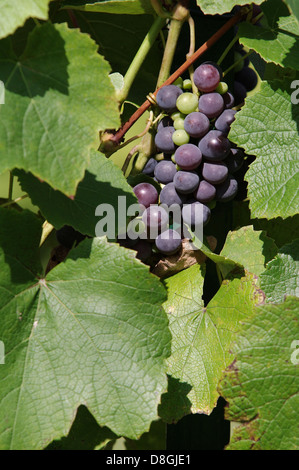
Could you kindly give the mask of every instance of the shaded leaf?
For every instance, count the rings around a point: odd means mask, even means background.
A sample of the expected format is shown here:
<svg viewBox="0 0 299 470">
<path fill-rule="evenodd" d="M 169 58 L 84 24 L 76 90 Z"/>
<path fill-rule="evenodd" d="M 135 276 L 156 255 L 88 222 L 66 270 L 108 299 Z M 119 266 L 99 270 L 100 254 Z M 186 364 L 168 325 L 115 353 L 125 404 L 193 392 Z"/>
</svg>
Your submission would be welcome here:
<svg viewBox="0 0 299 470">
<path fill-rule="evenodd" d="M 21 3 L 17 0 L 2 0 L 1 5 L 0 28 L 0 38 L 6 37 L 10 34 L 14 33 L 16 29 L 24 24 L 27 18 L 34 17 L 45 21 L 48 17 L 48 5 L 51 0 L 39 0 L 38 2 L 35 0 L 23 0 Z"/>
<path fill-rule="evenodd" d="M 15 56 L 7 40 L 2 41 L 3 50 L 0 76 L 5 85 L 5 105 L 1 106 L 0 131 L 0 172 L 15 168 L 21 168 L 32 173 L 55 188 L 69 195 L 74 195 L 79 181 L 83 178 L 85 170 L 89 163 L 89 149 L 99 147 L 99 130 L 118 127 L 119 123 L 118 109 L 113 86 L 108 76 L 110 69 L 109 65 L 97 52 L 97 46 L 88 36 L 76 30 L 69 30 L 66 25 L 47 24 L 35 28 L 28 38 L 27 47 L 20 57 Z"/>
<path fill-rule="evenodd" d="M 0 241 L 1 245 L 0 266 L 0 307 L 1 315 L 0 336 L 5 345 L 5 364 L 0 369 L 0 445 L 2 449 L 41 449 L 52 441 L 68 434 L 79 405 L 85 404 L 100 426 L 108 426 L 114 433 L 135 439 L 148 430 L 151 422 L 157 418 L 157 408 L 161 394 L 166 390 L 165 359 L 169 353 L 170 336 L 166 316 L 161 307 L 165 297 L 165 291 L 158 279 L 148 272 L 148 268 L 135 259 L 135 253 L 100 239 L 86 240 L 70 253 L 68 259 L 48 273 L 46 278 L 37 275 L 34 270 L 35 262 L 30 261 L 29 255 L 36 255 L 36 241 L 40 235 L 40 226 L 36 227 L 33 214 L 0 209 Z M 13 248 L 21 238 L 27 241 L 27 250 Z"/>
<path fill-rule="evenodd" d="M 269 262 L 265 271 L 261 275 L 261 288 L 265 293 L 268 301 L 272 303 L 278 303 L 283 302 L 285 296 L 299 296 L 299 238 L 290 243 L 281 247 L 275 259 Z"/>
<path fill-rule="evenodd" d="M 297 365 L 299 361 L 292 342 L 298 337 L 298 314 L 299 300 L 289 296 L 285 302 L 277 305 L 264 305 L 257 308 L 255 315 L 245 321 L 237 338 L 233 351 L 236 358 L 226 370 L 220 385 L 220 392 L 228 403 L 226 410 L 226 419 L 242 422 L 234 431 L 228 449 L 247 450 L 299 450 L 297 414 L 299 403 L 298 397 L 299 377 Z"/>
</svg>

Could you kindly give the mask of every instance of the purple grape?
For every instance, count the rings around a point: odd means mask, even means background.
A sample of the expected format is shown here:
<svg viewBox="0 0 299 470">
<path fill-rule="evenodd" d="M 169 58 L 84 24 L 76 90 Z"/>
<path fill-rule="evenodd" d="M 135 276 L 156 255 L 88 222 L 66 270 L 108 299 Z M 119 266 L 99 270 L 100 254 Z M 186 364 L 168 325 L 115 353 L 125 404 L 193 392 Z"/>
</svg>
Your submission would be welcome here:
<svg viewBox="0 0 299 470">
<path fill-rule="evenodd" d="M 202 175 L 205 180 L 210 183 L 214 185 L 220 184 L 224 182 L 227 177 L 228 173 L 228 169 L 225 163 L 221 162 L 205 162 L 203 165 L 202 171 Z"/>
<path fill-rule="evenodd" d="M 164 116 L 159 122 L 157 126 L 157 132 L 163 128 L 168 127 L 173 127 L 173 121 L 171 117 L 169 116 Z"/>
<path fill-rule="evenodd" d="M 224 101 L 222 97 L 219 93 L 213 92 L 215 93 L 208 93 L 200 96 L 199 101 L 198 107 L 199 111 L 200 112 L 204 113 L 209 119 L 217 117 L 220 115 L 224 108 Z"/>
<path fill-rule="evenodd" d="M 204 136 L 209 130 L 210 126 L 210 122 L 207 116 L 204 114 L 200 112 L 193 112 L 189 114 L 188 114 L 184 120 L 184 128 L 185 130 L 191 137 L 196 138 L 200 138 Z"/>
<path fill-rule="evenodd" d="M 156 166 L 154 172 L 155 177 L 157 181 L 163 184 L 166 184 L 172 182 L 177 170 L 176 169 L 176 165 L 170 160 L 161 160 Z"/>
<path fill-rule="evenodd" d="M 178 147 L 175 153 L 174 157 L 177 164 L 182 170 L 186 170 L 188 171 L 196 169 L 200 164 L 202 160 L 202 154 L 200 149 L 196 145 L 192 144 L 183 144 L 182 146 Z"/>
<path fill-rule="evenodd" d="M 140 204 L 147 208 L 148 207 L 152 204 L 156 204 L 159 196 L 157 191 L 155 187 L 149 183 L 143 182 L 138 184 L 133 188 L 133 191 L 137 198 L 139 203 Z"/>
<path fill-rule="evenodd" d="M 146 164 L 142 172 L 144 174 L 150 176 L 154 176 L 154 170 L 158 162 L 154 158 L 150 158 Z"/>
<path fill-rule="evenodd" d="M 198 186 L 199 182 L 199 178 L 198 174 L 194 172 L 182 171 L 178 171 L 175 176 L 173 182 L 176 189 L 179 193 L 186 194 L 190 194 L 194 192 Z"/>
<path fill-rule="evenodd" d="M 174 127 L 173 126 L 169 126 L 160 129 L 159 132 L 156 133 L 155 138 L 155 143 L 158 150 L 167 154 L 171 154 L 175 151 L 176 147 L 172 139 L 172 136 L 175 131 Z"/>
<path fill-rule="evenodd" d="M 216 189 L 213 185 L 208 182 L 204 180 L 201 180 L 197 189 L 194 193 L 194 196 L 198 201 L 202 203 L 206 203 L 211 201 L 215 198 L 216 194 Z"/>
<path fill-rule="evenodd" d="M 207 93 L 213 91 L 218 85 L 221 79 L 220 74 L 217 67 L 216 67 L 210 63 L 204 63 L 195 69 L 193 78 L 195 86 L 201 91 Z"/>
<path fill-rule="evenodd" d="M 183 220 L 187 225 L 195 227 L 201 225 L 203 226 L 207 224 L 210 218 L 211 212 L 209 208 L 205 205 L 197 201 L 184 205 L 182 211 L 182 216 Z"/>
<path fill-rule="evenodd" d="M 182 90 L 178 87 L 175 85 L 167 85 L 163 87 L 157 92 L 156 99 L 157 104 L 160 108 L 166 112 L 170 112 L 176 109 L 176 101 L 178 97 L 178 96 L 182 94 Z"/>
<path fill-rule="evenodd" d="M 241 71 L 237 72 L 235 75 L 235 80 L 242 84 L 246 89 L 247 91 L 248 92 L 252 90 L 256 87 L 258 82 L 258 78 L 256 73 L 252 68 L 248 67 L 243 67 Z"/>
<path fill-rule="evenodd" d="M 247 91 L 244 85 L 237 81 L 235 81 L 234 84 L 234 90 L 235 106 L 239 105 L 243 103 L 247 95 Z"/>
<path fill-rule="evenodd" d="M 171 255 L 176 253 L 181 248 L 182 244 L 181 237 L 177 231 L 170 229 L 168 229 L 157 236 L 156 241 L 155 239 L 155 244 L 158 250 L 162 253 L 166 255 Z"/>
<path fill-rule="evenodd" d="M 232 123 L 235 119 L 235 115 L 237 111 L 231 109 L 227 109 L 222 112 L 220 116 L 216 119 L 215 124 L 216 129 L 224 133 L 224 134 L 228 134 L 230 127 Z"/>
<path fill-rule="evenodd" d="M 167 211 L 161 206 L 155 205 L 151 205 L 153 206 L 150 206 L 143 212 L 142 216 L 142 220 L 145 225 L 147 229 L 160 230 L 166 228 L 169 219 Z"/>
<path fill-rule="evenodd" d="M 228 92 L 222 95 L 222 97 L 224 101 L 224 105 L 225 109 L 230 109 L 234 107 L 235 100 L 233 95 L 228 91 Z"/>
<path fill-rule="evenodd" d="M 177 204 L 181 206 L 186 200 L 186 199 L 183 195 L 178 193 L 173 182 L 166 184 L 162 189 L 160 193 L 160 203 L 166 205 L 166 206 L 170 206 L 174 204 Z"/>
<path fill-rule="evenodd" d="M 225 164 L 227 165 L 229 173 L 234 173 L 238 171 L 242 166 L 244 162 L 244 154 L 242 150 L 236 148 L 232 148 L 229 154 L 226 158 L 225 160 Z"/>
<path fill-rule="evenodd" d="M 216 187 L 216 199 L 221 202 L 227 202 L 231 200 L 236 196 L 238 189 L 238 184 L 236 180 L 229 174 L 227 179 L 226 179 L 224 183 L 221 184 Z"/>
<path fill-rule="evenodd" d="M 199 143 L 198 146 L 201 151 L 202 155 L 208 160 L 215 161 L 220 161 L 224 159 L 228 154 L 230 150 L 231 146 L 229 141 L 225 135 L 220 131 L 216 130 L 212 130 L 202 138 Z"/>
</svg>

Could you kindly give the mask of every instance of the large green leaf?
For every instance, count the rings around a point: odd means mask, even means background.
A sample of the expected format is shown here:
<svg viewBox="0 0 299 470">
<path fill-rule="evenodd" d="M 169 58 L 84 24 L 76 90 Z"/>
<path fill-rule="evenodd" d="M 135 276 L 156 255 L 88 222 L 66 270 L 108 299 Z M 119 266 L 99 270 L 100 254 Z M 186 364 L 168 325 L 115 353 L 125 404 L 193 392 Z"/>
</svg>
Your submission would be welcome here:
<svg viewBox="0 0 299 470">
<path fill-rule="evenodd" d="M 65 225 L 69 225 L 73 227 L 81 233 L 91 236 L 95 236 L 95 228 L 99 219 L 95 214 L 97 206 L 101 204 L 109 204 L 115 211 L 115 233 L 126 231 L 126 216 L 120 217 L 119 211 L 126 213 L 124 206 L 119 205 L 119 200 L 123 199 L 127 207 L 138 202 L 131 188 L 127 182 L 120 169 L 103 155 L 95 151 L 91 151 L 91 162 L 83 180 L 79 184 L 76 194 L 73 200 L 69 198 L 59 191 L 53 189 L 46 183 L 41 182 L 31 174 L 19 170 L 15 171 L 24 192 L 28 193 L 34 205 L 38 206 L 45 219 L 58 229 Z"/>
<path fill-rule="evenodd" d="M 292 91 L 289 80 L 282 82 L 262 82 L 260 90 L 252 96 L 245 99 L 245 104 L 241 111 L 237 113 L 235 121 L 232 125 L 229 137 L 240 146 L 244 148 L 248 154 L 252 154 L 257 156 L 256 160 L 251 164 L 246 176 L 248 183 L 248 195 L 250 203 L 251 216 L 261 218 L 274 218 L 279 217 L 286 218 L 294 215 L 299 212 L 298 196 L 299 184 L 299 138 L 298 134 L 299 118 L 299 107 L 292 104 L 291 97 Z"/>
<path fill-rule="evenodd" d="M 162 397 L 162 403 L 159 409 L 160 416 L 168 422 L 176 421 L 189 413 L 205 413 L 210 414 L 216 404 L 219 394 L 217 390 L 218 383 L 223 371 L 231 359 L 230 346 L 235 337 L 241 322 L 251 316 L 255 305 L 261 298 L 255 283 L 254 276 L 249 276 L 229 281 L 224 281 L 220 289 L 205 309 L 202 298 L 202 291 L 204 279 L 204 272 L 202 267 L 195 265 L 167 279 L 168 298 L 164 305 L 165 310 L 168 314 L 172 336 L 172 352 L 168 362 L 168 373 L 170 377 L 168 393 Z"/>
<path fill-rule="evenodd" d="M 29 36 L 26 49 L 20 57 L 15 56 L 8 40 L 4 39 L 0 44 L 0 60 L 1 68 L 0 77 L 5 85 L 5 105 L 1 105 L 0 128 L 0 172 L 15 168 L 20 168 L 29 171 L 55 188 L 69 195 L 74 195 L 77 185 L 84 175 L 85 170 L 89 163 L 89 149 L 98 147 L 99 143 L 98 131 L 119 126 L 118 110 L 113 87 L 108 76 L 110 69 L 109 65 L 97 52 L 97 46 L 88 35 L 81 33 L 77 30 L 69 30 L 66 25 L 46 24 L 36 28 Z"/>
<path fill-rule="evenodd" d="M 231 0 L 197 0 L 197 4 L 202 10 L 205 14 L 209 14 L 214 15 L 226 13 L 230 12 L 236 5 L 244 5 L 249 3 L 244 0 L 245 1 Z M 258 5 L 259 5 L 265 0 L 255 0 L 254 3 Z"/>
<path fill-rule="evenodd" d="M 227 369 L 220 384 L 220 392 L 229 404 L 226 410 L 226 418 L 243 423 L 235 429 L 228 449 L 251 450 L 299 450 L 297 410 L 299 406 L 298 391 L 299 387 L 298 354 L 294 348 L 294 342 L 298 337 L 298 322 L 299 298 L 288 297 L 285 302 L 277 305 L 264 305 L 256 309 L 255 315 L 245 321 L 240 332 L 237 337 L 233 352 L 235 359 Z"/>
<path fill-rule="evenodd" d="M 297 0 L 285 0 L 285 2 L 289 7 L 290 11 L 293 13 L 299 25 L 299 5 Z"/>
<path fill-rule="evenodd" d="M 99 47 L 99 51 L 109 63 L 113 71 L 125 75 L 139 48 L 147 33 L 151 27 L 154 20 L 153 15 L 132 15 L 99 13 L 86 11 L 81 11 L 75 10 L 74 14 L 81 31 L 89 34 L 95 40 Z M 128 99 L 137 104 L 142 104 L 145 100 L 148 93 L 155 90 L 162 59 L 163 49 L 159 36 L 144 61 L 135 79 Z M 71 24 L 66 11 L 62 10 L 56 16 L 56 21 L 67 21 Z"/>
<path fill-rule="evenodd" d="M 101 426 L 107 426 L 118 435 L 136 438 L 148 430 L 152 421 L 157 418 L 157 408 L 161 394 L 166 388 L 165 359 L 169 354 L 170 337 L 166 315 L 160 306 L 165 300 L 165 290 L 158 279 L 148 272 L 148 268 L 135 259 L 135 253 L 100 239 L 86 240 L 70 253 L 68 259 L 49 272 L 46 279 L 39 275 L 34 263 L 40 234 L 40 226 L 32 212 L 20 214 L 14 210 L 0 209 L 0 292 L 0 309 L 1 315 L 0 336 L 5 345 L 5 365 L 0 366 L 0 447 L 4 449 L 40 449 L 53 440 L 67 434 L 79 405 L 85 404 Z"/>
<path fill-rule="evenodd" d="M 154 13 L 150 0 L 84 0 L 63 0 L 63 8 L 70 8 L 84 11 L 99 12 L 107 13 L 126 14 L 130 14 L 132 15 L 137 14 L 150 13 Z"/>
<path fill-rule="evenodd" d="M 290 13 L 287 6 L 280 0 L 272 0 L 264 3 L 262 7 L 264 14 L 262 26 L 258 26 L 245 22 L 241 23 L 239 27 L 240 41 L 244 46 L 254 50 L 261 55 L 262 58 L 268 62 L 273 62 L 284 67 L 288 67 L 299 70 L 298 58 L 299 52 L 299 25 L 295 16 Z"/>
<path fill-rule="evenodd" d="M 19 27 L 23 25 L 26 19 L 30 17 L 38 18 L 44 20 L 48 19 L 48 5 L 51 0 L 24 0 L 21 2 L 17 0 L 2 0 L 1 3 L 0 30 L 0 39 L 11 34 Z"/>
<path fill-rule="evenodd" d="M 265 271 L 261 275 L 261 288 L 265 293 L 268 301 L 274 303 L 283 302 L 285 295 L 299 296 L 299 239 L 295 239 L 292 243 L 282 246 L 274 260 L 269 262 Z"/>
</svg>

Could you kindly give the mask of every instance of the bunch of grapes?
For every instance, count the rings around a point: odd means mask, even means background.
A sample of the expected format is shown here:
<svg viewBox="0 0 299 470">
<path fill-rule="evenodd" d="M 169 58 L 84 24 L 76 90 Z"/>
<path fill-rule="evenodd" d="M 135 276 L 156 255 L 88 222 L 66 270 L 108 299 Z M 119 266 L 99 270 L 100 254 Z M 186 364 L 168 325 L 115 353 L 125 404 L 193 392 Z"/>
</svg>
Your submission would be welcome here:
<svg viewBox="0 0 299 470">
<path fill-rule="evenodd" d="M 182 224 L 189 227 L 204 226 L 209 222 L 212 210 L 216 202 L 224 203 L 230 201 L 237 195 L 238 183 L 234 175 L 244 163 L 244 152 L 230 142 L 227 136 L 237 111 L 232 109 L 235 105 L 235 100 L 226 83 L 222 81 L 222 73 L 220 68 L 212 62 L 205 62 L 195 69 L 193 78 L 197 91 L 193 93 L 191 80 L 177 80 L 175 84 L 162 87 L 156 95 L 156 101 L 162 115 L 156 129 L 155 142 L 158 156 L 149 159 L 143 171 L 145 175 L 152 178 L 152 182 L 141 182 L 132 188 L 139 202 L 144 208 L 142 219 L 146 230 L 152 226 L 156 226 L 160 232 L 155 239 L 139 240 L 134 247 L 143 261 L 150 256 L 152 248 L 163 255 L 170 255 L 180 251 L 182 244 L 182 231 L 173 226 L 165 209 L 175 204 L 181 207 Z M 157 189 L 157 183 L 160 187 L 160 193 Z"/>
</svg>

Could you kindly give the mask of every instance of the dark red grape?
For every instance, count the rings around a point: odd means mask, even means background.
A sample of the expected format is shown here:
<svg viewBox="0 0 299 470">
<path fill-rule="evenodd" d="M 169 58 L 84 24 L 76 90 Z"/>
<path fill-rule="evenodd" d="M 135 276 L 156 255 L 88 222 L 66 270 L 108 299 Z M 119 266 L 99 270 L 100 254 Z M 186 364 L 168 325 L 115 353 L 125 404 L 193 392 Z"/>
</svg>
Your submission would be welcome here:
<svg viewBox="0 0 299 470">
<path fill-rule="evenodd" d="M 193 112 L 189 114 L 188 114 L 184 120 L 184 128 L 185 130 L 191 137 L 196 138 L 200 138 L 204 136 L 209 130 L 210 126 L 210 122 L 207 116 L 204 114 L 200 112 Z"/>
<path fill-rule="evenodd" d="M 246 89 L 247 91 L 248 92 L 252 90 L 256 87 L 258 82 L 258 78 L 256 73 L 252 68 L 248 67 L 243 67 L 241 71 L 237 72 L 235 75 L 235 80 L 242 84 Z"/>
<path fill-rule="evenodd" d="M 200 164 L 202 160 L 202 154 L 200 149 L 196 145 L 192 144 L 185 144 L 177 148 L 174 157 L 176 162 L 182 170 L 186 170 L 188 171 L 196 169 Z"/>
<path fill-rule="evenodd" d="M 155 187 L 147 182 L 143 182 L 138 184 L 133 188 L 133 191 L 137 198 L 139 203 L 140 204 L 147 208 L 148 207 L 152 204 L 156 204 L 158 200 L 159 195 Z"/>
<path fill-rule="evenodd" d="M 226 158 L 225 160 L 225 164 L 227 165 L 229 173 L 234 173 L 238 171 L 242 166 L 244 162 L 244 154 L 242 150 L 240 149 L 232 148 L 229 154 Z"/>
<path fill-rule="evenodd" d="M 204 180 L 201 180 L 197 189 L 194 193 L 194 197 L 200 202 L 202 203 L 206 203 L 212 201 L 215 197 L 216 193 L 216 189 L 213 185 L 208 182 Z"/>
<path fill-rule="evenodd" d="M 162 189 L 160 193 L 160 203 L 166 205 L 166 206 L 170 206 L 174 204 L 177 204 L 181 206 L 186 200 L 186 199 L 183 195 L 178 193 L 173 182 L 166 184 Z"/>
<path fill-rule="evenodd" d="M 154 158 L 150 158 L 146 164 L 142 172 L 144 174 L 150 176 L 154 176 L 154 170 L 158 162 Z"/>
<path fill-rule="evenodd" d="M 238 184 L 236 180 L 229 174 L 227 179 L 226 179 L 224 183 L 221 184 L 216 187 L 216 199 L 221 202 L 227 202 L 231 200 L 236 196 L 238 189 Z"/>
<path fill-rule="evenodd" d="M 193 77 L 194 83 L 199 90 L 206 93 L 213 91 L 218 85 L 221 79 L 220 74 L 217 67 L 209 63 L 202 64 L 194 70 L 194 75 Z"/>
<path fill-rule="evenodd" d="M 234 90 L 235 106 L 239 105 L 243 103 L 247 95 L 247 91 L 244 85 L 237 81 L 235 81 L 234 84 Z"/>
<path fill-rule="evenodd" d="M 236 111 L 232 109 L 227 109 L 222 112 L 220 116 L 216 119 L 215 124 L 216 129 L 224 133 L 224 134 L 228 134 L 230 127 L 232 123 L 235 119 L 235 115 L 237 111 Z"/>
<path fill-rule="evenodd" d="M 205 205 L 197 201 L 184 205 L 182 211 L 182 217 L 184 222 L 189 226 L 194 227 L 202 225 L 203 226 L 207 224 L 210 218 L 211 212 L 209 208 Z"/>
<path fill-rule="evenodd" d="M 224 182 L 227 177 L 228 173 L 228 169 L 225 163 L 221 162 L 205 162 L 203 165 L 202 171 L 202 175 L 205 180 L 210 183 L 214 185 Z"/>
<path fill-rule="evenodd" d="M 143 223 L 145 224 L 146 228 L 156 230 L 160 230 L 166 227 L 168 223 L 168 219 L 169 219 L 167 211 L 161 206 L 155 205 L 153 205 L 149 207 L 143 212 L 142 219 Z"/>
<path fill-rule="evenodd" d="M 171 117 L 169 116 L 164 116 L 159 122 L 157 126 L 157 132 L 163 128 L 172 126 L 173 128 L 173 121 Z"/>
<path fill-rule="evenodd" d="M 215 93 L 210 93 L 204 94 L 200 96 L 198 104 L 198 111 L 206 115 L 209 119 L 217 117 L 220 115 L 224 108 L 224 101 L 222 97 L 219 93 L 213 92 Z"/>
<path fill-rule="evenodd" d="M 176 169 L 176 165 L 170 160 L 161 160 L 156 166 L 154 172 L 155 177 L 157 181 L 163 184 L 166 184 L 172 182 L 177 170 Z"/>
<path fill-rule="evenodd" d="M 228 91 L 228 92 L 222 95 L 224 101 L 224 105 L 225 109 L 230 109 L 234 107 L 235 100 L 233 95 Z"/>
<path fill-rule="evenodd" d="M 220 161 L 224 159 L 228 154 L 230 150 L 231 146 L 229 141 L 225 135 L 220 131 L 216 130 L 212 130 L 202 138 L 199 143 L 198 146 L 201 151 L 202 155 L 208 160 L 215 161 Z"/>
<path fill-rule="evenodd" d="M 175 131 L 174 127 L 173 126 L 169 126 L 160 129 L 159 132 L 156 133 L 155 138 L 155 143 L 158 150 L 167 154 L 171 154 L 175 151 L 176 147 L 172 139 L 172 136 Z"/>
<path fill-rule="evenodd" d="M 175 176 L 173 182 L 176 189 L 179 193 L 185 194 L 189 194 L 193 193 L 196 189 L 199 183 L 199 178 L 198 174 L 194 172 L 182 171 L 178 171 Z"/>
<path fill-rule="evenodd" d="M 178 97 L 178 96 L 182 94 L 182 90 L 178 87 L 175 85 L 167 85 L 163 87 L 157 92 L 156 99 L 156 101 L 159 107 L 163 110 L 167 112 L 170 112 L 176 109 L 176 101 Z"/>
<path fill-rule="evenodd" d="M 166 255 L 171 255 L 176 253 L 181 248 L 182 244 L 181 237 L 178 232 L 175 231 L 175 230 L 169 229 L 158 235 L 155 241 L 155 244 L 158 250 L 162 253 Z"/>
</svg>

